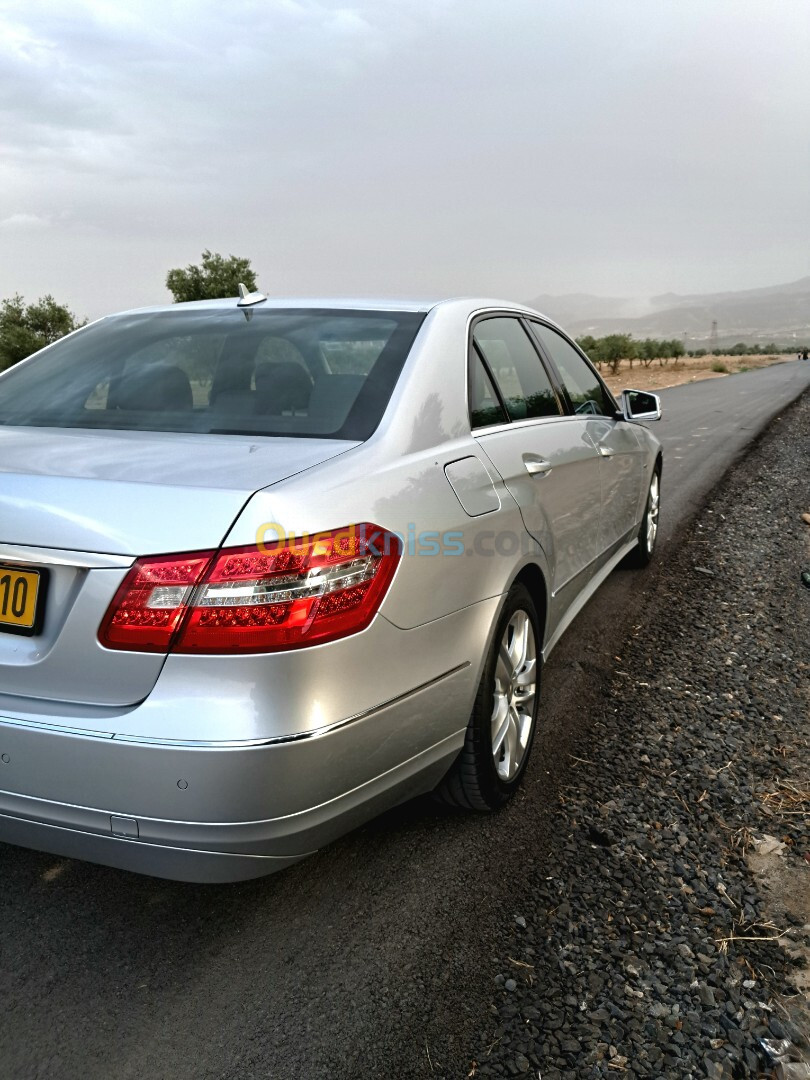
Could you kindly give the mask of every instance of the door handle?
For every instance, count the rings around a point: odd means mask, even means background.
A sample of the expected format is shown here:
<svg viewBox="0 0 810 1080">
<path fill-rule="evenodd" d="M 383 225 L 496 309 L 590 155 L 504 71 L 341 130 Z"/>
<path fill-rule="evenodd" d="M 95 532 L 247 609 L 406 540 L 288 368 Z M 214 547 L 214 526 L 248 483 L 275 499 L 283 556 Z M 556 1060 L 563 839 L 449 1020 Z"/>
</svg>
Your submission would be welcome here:
<svg viewBox="0 0 810 1080">
<path fill-rule="evenodd" d="M 523 457 L 524 466 L 529 474 L 543 476 L 548 474 L 552 471 L 552 467 L 551 463 L 532 454 L 524 454 Z"/>
<path fill-rule="evenodd" d="M 599 446 L 598 449 L 600 456 L 607 458 L 615 456 L 616 451 L 608 447 Z"/>
</svg>

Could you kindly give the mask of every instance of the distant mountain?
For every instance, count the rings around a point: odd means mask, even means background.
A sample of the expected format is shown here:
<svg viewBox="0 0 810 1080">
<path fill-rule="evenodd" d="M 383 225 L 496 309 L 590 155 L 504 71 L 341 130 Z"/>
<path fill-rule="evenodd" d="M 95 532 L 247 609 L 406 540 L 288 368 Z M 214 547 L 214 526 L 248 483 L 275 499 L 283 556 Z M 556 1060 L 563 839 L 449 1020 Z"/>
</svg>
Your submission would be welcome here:
<svg viewBox="0 0 810 1080">
<path fill-rule="evenodd" d="M 620 317 L 633 317 L 641 314 L 643 308 L 638 307 L 640 302 L 625 298 L 609 298 L 580 293 L 559 296 L 541 295 L 528 302 L 531 306 L 564 325 L 584 320 Z"/>
<path fill-rule="evenodd" d="M 732 292 L 709 294 L 681 295 L 671 293 L 642 300 L 607 298 L 576 294 L 557 297 L 546 295 L 535 298 L 530 304 L 553 318 L 576 336 L 590 334 L 597 337 L 612 333 L 629 333 L 639 340 L 646 337 L 669 338 L 687 336 L 687 343 L 705 347 L 710 339 L 713 321 L 717 322 L 718 344 L 722 347 L 742 340 L 747 343 L 810 344 L 810 276 L 789 284 Z"/>
</svg>

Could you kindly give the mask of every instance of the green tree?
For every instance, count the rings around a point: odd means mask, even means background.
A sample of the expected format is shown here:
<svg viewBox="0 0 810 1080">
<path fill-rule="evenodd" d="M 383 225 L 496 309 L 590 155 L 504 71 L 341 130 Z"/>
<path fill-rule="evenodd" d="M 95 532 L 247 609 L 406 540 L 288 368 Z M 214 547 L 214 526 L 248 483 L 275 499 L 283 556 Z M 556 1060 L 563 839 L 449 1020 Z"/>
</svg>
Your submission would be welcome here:
<svg viewBox="0 0 810 1080">
<path fill-rule="evenodd" d="M 27 306 L 22 296 L 17 294 L 0 302 L 0 371 L 8 368 L 81 326 L 87 322 L 78 322 L 74 314 L 65 306 L 58 304 L 50 294 Z"/>
<path fill-rule="evenodd" d="M 635 343 L 630 335 L 624 334 L 611 334 L 599 340 L 599 352 L 602 358 L 609 366 L 614 375 L 618 373 L 622 359 L 628 359 L 632 363 L 632 359 L 636 356 Z"/>
<path fill-rule="evenodd" d="M 590 354 L 597 346 L 597 340 L 591 335 L 586 335 L 576 339 L 577 343 L 586 354 Z"/>
<path fill-rule="evenodd" d="M 639 356 L 646 368 L 649 368 L 653 360 L 660 356 L 660 344 L 657 340 L 648 338 L 638 344 L 638 348 L 639 352 Z"/>
<path fill-rule="evenodd" d="M 577 344 L 595 365 L 601 370 L 602 363 L 603 359 L 599 351 L 600 341 L 596 339 L 591 335 L 587 335 L 576 339 Z"/>
<path fill-rule="evenodd" d="M 256 275 L 251 267 L 249 259 L 232 256 L 224 257 L 220 254 L 205 250 L 202 254 L 202 260 L 200 265 L 189 264 L 185 269 L 178 268 L 172 269 L 167 273 L 166 286 L 173 296 L 175 303 L 191 301 L 235 297 L 238 293 L 238 283 L 242 283 L 251 291 L 256 290 Z"/>
</svg>

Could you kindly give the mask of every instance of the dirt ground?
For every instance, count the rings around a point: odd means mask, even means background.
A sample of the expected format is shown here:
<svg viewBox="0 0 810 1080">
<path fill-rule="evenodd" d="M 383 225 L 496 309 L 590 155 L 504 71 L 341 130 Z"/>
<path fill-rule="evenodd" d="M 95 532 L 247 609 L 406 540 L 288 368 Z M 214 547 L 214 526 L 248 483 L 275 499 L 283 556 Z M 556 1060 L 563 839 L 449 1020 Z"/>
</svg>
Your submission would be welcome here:
<svg viewBox="0 0 810 1080">
<path fill-rule="evenodd" d="M 601 373 L 611 391 L 616 394 L 625 389 L 655 390 L 709 378 L 721 378 L 728 374 L 765 367 L 795 359 L 795 357 L 782 355 L 766 356 L 733 356 L 725 355 L 719 357 L 709 356 L 667 361 L 665 366 L 660 366 L 656 360 L 647 368 L 639 361 L 633 361 L 632 370 L 628 361 L 622 361 L 619 373 L 615 376 L 604 365 Z M 721 364 L 727 368 L 727 372 L 712 371 L 712 366 Z"/>
</svg>

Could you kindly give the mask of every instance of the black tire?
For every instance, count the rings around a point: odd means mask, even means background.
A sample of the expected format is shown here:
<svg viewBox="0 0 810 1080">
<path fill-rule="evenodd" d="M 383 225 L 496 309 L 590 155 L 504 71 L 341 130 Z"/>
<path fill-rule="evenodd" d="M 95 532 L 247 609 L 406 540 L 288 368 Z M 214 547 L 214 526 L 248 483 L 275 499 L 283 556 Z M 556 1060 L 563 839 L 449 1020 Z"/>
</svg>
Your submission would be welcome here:
<svg viewBox="0 0 810 1080">
<path fill-rule="evenodd" d="M 464 746 L 453 766 L 436 791 L 437 797 L 443 802 L 462 809 L 483 812 L 496 810 L 508 803 L 518 789 L 529 758 L 536 728 L 539 705 L 542 639 L 536 607 L 527 588 L 519 582 L 514 584 L 501 611 L 492 639 L 466 734 Z M 527 615 L 533 632 L 536 656 L 533 705 L 523 715 L 529 731 L 516 774 L 509 779 L 499 777 L 494 758 L 492 729 L 496 687 L 496 671 L 501 643 L 513 619 L 521 611 Z M 528 728 L 529 712 L 532 721 Z"/>
<path fill-rule="evenodd" d="M 638 535 L 638 544 L 630 553 L 627 560 L 629 567 L 644 568 L 650 564 L 654 556 L 658 532 L 658 512 L 660 508 L 660 480 L 661 476 L 660 463 L 657 463 L 652 476 L 644 513 Z M 655 525 L 654 534 L 650 541 L 650 516 L 655 512 Z M 657 492 L 657 501 L 654 509 L 653 501 L 656 496 Z"/>
</svg>

